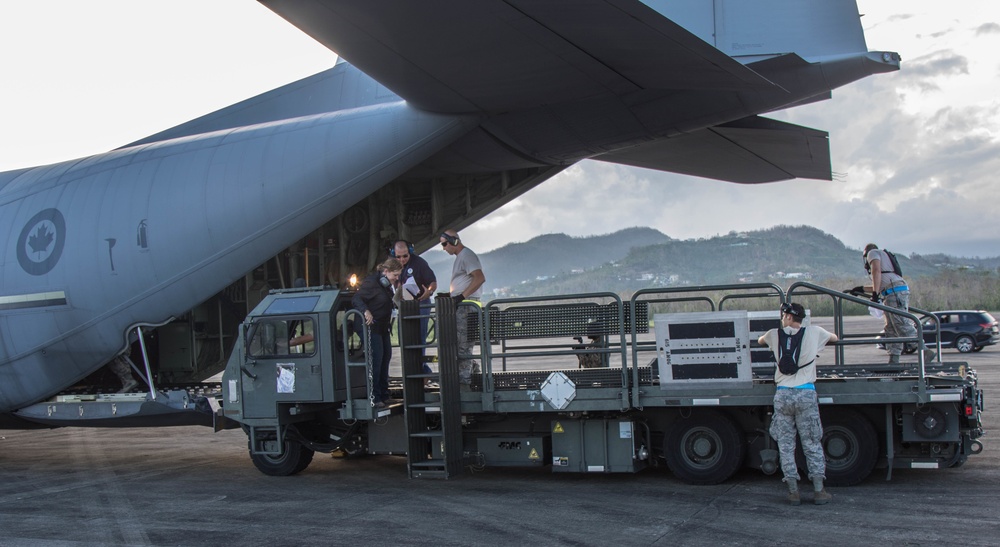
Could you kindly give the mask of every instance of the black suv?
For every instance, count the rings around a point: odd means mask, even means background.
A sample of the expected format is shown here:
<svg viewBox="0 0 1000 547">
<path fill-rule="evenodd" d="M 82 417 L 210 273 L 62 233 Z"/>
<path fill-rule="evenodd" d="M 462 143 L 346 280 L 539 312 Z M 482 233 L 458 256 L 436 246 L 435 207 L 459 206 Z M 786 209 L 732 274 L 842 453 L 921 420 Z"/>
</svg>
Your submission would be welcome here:
<svg viewBox="0 0 1000 547">
<path fill-rule="evenodd" d="M 932 313 L 940 320 L 940 335 L 942 348 L 954 348 L 963 353 L 980 351 L 987 346 L 997 344 L 1000 339 L 1000 331 L 997 320 L 990 314 L 984 311 L 965 310 L 955 311 L 937 311 Z M 932 318 L 925 318 L 922 323 L 925 330 L 924 338 L 926 343 L 929 347 L 936 342 L 934 333 L 926 330 L 933 330 L 934 326 Z"/>
</svg>

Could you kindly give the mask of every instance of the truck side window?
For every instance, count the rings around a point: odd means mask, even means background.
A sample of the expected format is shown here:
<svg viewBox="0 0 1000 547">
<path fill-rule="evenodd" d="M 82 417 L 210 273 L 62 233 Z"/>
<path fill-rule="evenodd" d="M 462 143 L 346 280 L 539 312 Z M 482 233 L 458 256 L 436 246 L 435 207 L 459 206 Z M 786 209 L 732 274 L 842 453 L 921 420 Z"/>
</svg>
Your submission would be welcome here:
<svg viewBox="0 0 1000 547">
<path fill-rule="evenodd" d="M 293 354 L 313 354 L 315 351 L 315 337 L 314 322 L 310 319 L 299 320 L 291 321 L 289 325 L 289 351 Z"/>
</svg>

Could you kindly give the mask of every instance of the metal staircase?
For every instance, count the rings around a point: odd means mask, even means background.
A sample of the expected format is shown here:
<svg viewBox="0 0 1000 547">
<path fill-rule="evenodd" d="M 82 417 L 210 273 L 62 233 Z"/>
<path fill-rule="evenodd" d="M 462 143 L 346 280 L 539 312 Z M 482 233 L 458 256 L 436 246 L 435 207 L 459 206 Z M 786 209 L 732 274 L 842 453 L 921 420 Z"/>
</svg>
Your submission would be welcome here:
<svg viewBox="0 0 1000 547">
<path fill-rule="evenodd" d="M 408 441 L 408 470 L 410 478 L 448 478 L 461 473 L 463 463 L 462 419 L 457 366 L 457 337 L 455 319 L 455 304 L 450 298 L 436 300 L 435 341 L 429 344 L 421 339 L 420 320 L 430 317 L 432 308 L 421 307 L 417 301 L 403 301 L 400 307 L 400 340 L 406 429 Z M 427 373 L 423 371 L 425 349 L 437 347 L 439 373 Z M 438 383 L 439 392 L 425 390 L 425 382 L 429 379 Z"/>
</svg>

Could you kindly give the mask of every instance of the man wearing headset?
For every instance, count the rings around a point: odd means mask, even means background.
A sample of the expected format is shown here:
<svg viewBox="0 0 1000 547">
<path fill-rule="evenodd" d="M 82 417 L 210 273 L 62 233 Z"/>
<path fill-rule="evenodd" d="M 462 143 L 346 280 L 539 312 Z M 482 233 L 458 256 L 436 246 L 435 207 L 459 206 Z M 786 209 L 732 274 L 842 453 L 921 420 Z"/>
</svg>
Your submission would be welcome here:
<svg viewBox="0 0 1000 547">
<path fill-rule="evenodd" d="M 429 305 L 431 297 L 437 288 L 436 276 L 431 268 L 423 258 L 415 254 L 412 244 L 403 240 L 396 242 L 391 250 L 391 256 L 399 260 L 403 267 L 399 280 L 399 285 L 402 289 L 403 297 L 407 299 L 411 297 L 420 302 L 421 307 Z M 420 325 L 421 339 L 426 341 L 428 328 L 428 318 L 420 318 Z M 422 371 L 428 374 L 432 372 L 430 367 L 424 362 Z M 409 291 L 411 286 L 415 286 L 418 292 L 415 294 Z M 408 279 L 413 279 L 413 283 L 407 284 Z"/>
<path fill-rule="evenodd" d="M 486 279 L 478 256 L 463 244 L 455 230 L 449 229 L 440 234 L 440 241 L 443 249 L 449 254 L 455 257 L 450 286 L 450 295 L 458 303 L 468 300 L 479 302 L 481 294 L 481 289 Z M 477 339 L 470 340 L 468 331 L 469 315 L 474 311 L 469 305 L 459 305 L 456 310 L 459 362 L 459 377 L 460 389 L 467 391 L 471 390 L 471 374 L 481 372 L 479 363 L 465 356 L 471 355 Z"/>
<path fill-rule="evenodd" d="M 796 433 L 801 440 L 810 479 L 814 488 L 814 504 L 821 505 L 828 503 L 833 497 L 824 489 L 825 471 L 825 457 L 822 441 L 823 432 L 820 417 L 817 393 L 815 389 L 816 373 L 815 360 L 818 354 L 827 344 L 837 342 L 840 338 L 818 326 L 802 327 L 801 323 L 806 314 L 803 306 L 797 303 L 783 303 L 780 308 L 781 334 L 775 329 L 771 329 L 758 338 L 758 342 L 772 349 L 778 364 L 786 354 L 791 358 L 791 371 L 782 372 L 783 365 L 776 366 L 774 378 L 776 389 L 773 402 L 774 410 L 769 432 L 778 444 L 782 471 L 789 491 L 788 500 L 791 505 L 800 505 L 798 486 L 799 476 L 795 459 Z"/>
</svg>

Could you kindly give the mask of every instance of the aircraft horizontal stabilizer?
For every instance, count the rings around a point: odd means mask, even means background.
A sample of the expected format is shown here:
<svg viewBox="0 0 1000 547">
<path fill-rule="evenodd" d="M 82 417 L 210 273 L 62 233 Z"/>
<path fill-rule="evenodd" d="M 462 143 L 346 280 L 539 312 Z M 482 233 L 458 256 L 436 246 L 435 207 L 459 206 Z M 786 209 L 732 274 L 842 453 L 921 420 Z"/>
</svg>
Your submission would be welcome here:
<svg viewBox="0 0 1000 547">
<path fill-rule="evenodd" d="M 663 139 L 599 156 L 592 159 L 739 183 L 764 183 L 799 178 L 831 180 L 830 154 L 827 132 L 755 116 L 673 138 Z"/>
<path fill-rule="evenodd" d="M 555 0 L 442 0 L 418 3 L 411 0 L 381 0 L 375 3 L 343 0 L 259 0 L 268 7 L 418 108 L 444 113 L 506 111 L 643 90 L 741 89 L 778 90 L 782 89 L 637 0 L 582 0 L 570 4 Z"/>
</svg>

